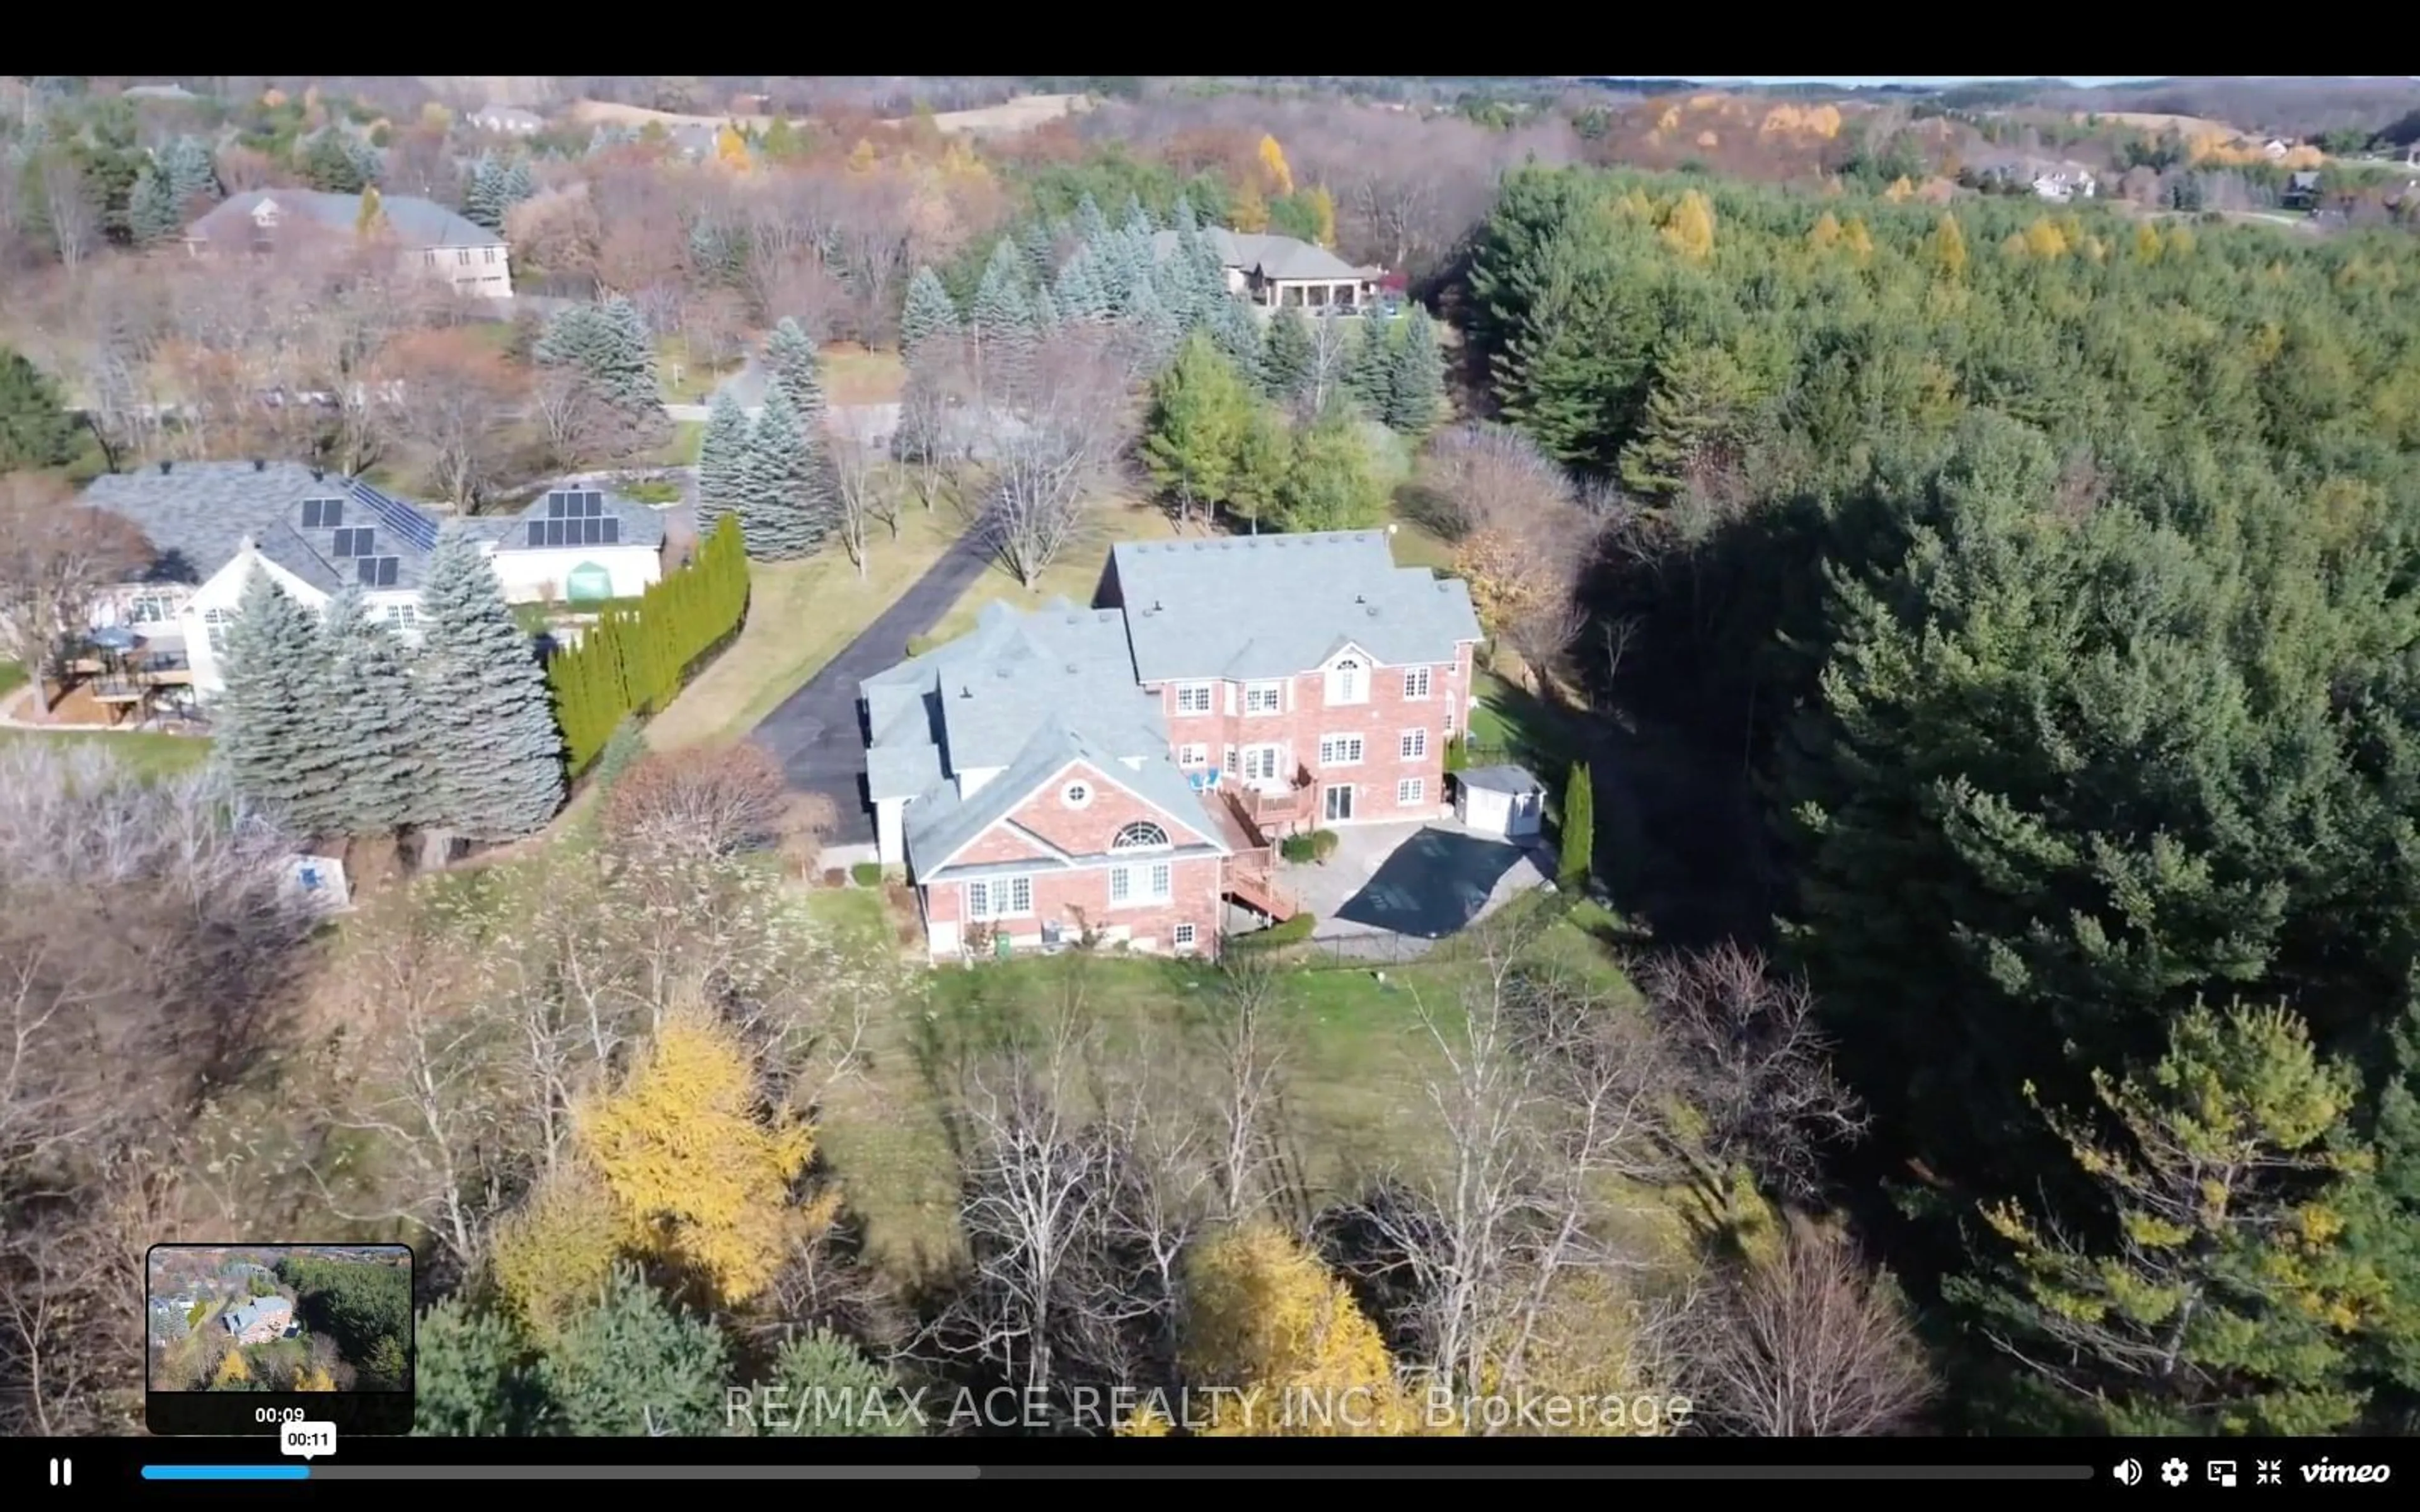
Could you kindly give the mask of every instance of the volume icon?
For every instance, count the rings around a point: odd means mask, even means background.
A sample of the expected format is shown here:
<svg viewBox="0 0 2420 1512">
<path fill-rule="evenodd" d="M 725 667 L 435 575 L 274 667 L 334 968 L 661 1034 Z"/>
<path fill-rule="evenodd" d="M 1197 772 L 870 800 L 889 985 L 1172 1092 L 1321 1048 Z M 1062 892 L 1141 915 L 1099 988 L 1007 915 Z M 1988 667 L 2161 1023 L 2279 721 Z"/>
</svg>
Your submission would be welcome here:
<svg viewBox="0 0 2420 1512">
<path fill-rule="evenodd" d="M 2143 1468 L 2139 1460 L 2131 1458 L 2118 1463 L 2113 1470 L 2114 1478 L 2122 1485 L 2131 1487 L 2139 1483 L 2143 1477 Z"/>
</svg>

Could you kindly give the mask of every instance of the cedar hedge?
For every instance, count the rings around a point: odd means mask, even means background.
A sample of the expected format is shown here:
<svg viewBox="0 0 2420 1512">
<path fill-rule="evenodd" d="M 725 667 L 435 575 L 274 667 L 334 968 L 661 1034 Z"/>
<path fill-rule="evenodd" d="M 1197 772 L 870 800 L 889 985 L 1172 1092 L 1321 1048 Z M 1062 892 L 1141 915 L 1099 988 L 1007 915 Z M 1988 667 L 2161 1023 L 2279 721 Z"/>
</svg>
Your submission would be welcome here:
<svg viewBox="0 0 2420 1512">
<path fill-rule="evenodd" d="M 565 738 L 569 775 L 577 777 L 594 764 L 627 717 L 652 715 L 667 704 L 704 662 L 726 645 L 746 619 L 749 595 L 749 566 L 737 520 L 726 517 L 686 565 L 647 589 L 634 607 L 608 606 L 576 646 L 553 656 L 547 668 L 558 721 Z"/>
</svg>

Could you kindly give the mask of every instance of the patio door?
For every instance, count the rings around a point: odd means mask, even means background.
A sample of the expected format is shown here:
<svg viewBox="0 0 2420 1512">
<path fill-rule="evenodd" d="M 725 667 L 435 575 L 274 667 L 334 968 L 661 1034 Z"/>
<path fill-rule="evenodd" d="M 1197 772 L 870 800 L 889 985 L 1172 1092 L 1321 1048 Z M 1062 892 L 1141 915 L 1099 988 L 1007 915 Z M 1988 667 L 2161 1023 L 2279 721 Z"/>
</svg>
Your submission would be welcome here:
<svg viewBox="0 0 2420 1512">
<path fill-rule="evenodd" d="M 1347 783 L 1326 787 L 1324 796 L 1324 822 L 1331 824 L 1352 821 L 1354 815 L 1354 801 L 1355 788 Z"/>
</svg>

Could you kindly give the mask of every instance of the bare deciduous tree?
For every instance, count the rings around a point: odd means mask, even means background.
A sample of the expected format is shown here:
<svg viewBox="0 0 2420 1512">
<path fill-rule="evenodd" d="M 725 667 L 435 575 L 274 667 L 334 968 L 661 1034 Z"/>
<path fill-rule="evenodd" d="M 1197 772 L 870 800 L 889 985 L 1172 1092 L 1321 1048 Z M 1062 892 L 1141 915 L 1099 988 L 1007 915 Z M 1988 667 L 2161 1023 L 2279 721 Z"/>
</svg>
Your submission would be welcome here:
<svg viewBox="0 0 2420 1512">
<path fill-rule="evenodd" d="M 1745 1437 L 1850 1437 L 1885 1435 L 1904 1430 L 1936 1388 L 1903 1305 L 1888 1277 L 1867 1274 L 1847 1240 L 1793 1223 L 1776 1257 L 1747 1262 L 1740 1273 L 1701 1293 L 1682 1316 L 1676 1357 L 1695 1417 L 1709 1430 Z"/>
<path fill-rule="evenodd" d="M 423 448 L 439 493 L 463 509 L 476 506 L 504 455 L 523 393 L 522 379 L 501 357 L 456 332 L 423 332 L 396 342 L 384 365 L 398 435 Z"/>
<path fill-rule="evenodd" d="M 41 156 L 38 172 L 44 217 L 59 261 L 72 274 L 101 243 L 101 218 L 83 171 L 64 153 L 50 150 Z"/>
<path fill-rule="evenodd" d="M 1201 1031 L 1216 1069 L 1212 1160 L 1222 1215 L 1232 1220 L 1249 1216 L 1270 1198 L 1284 1133 L 1277 1124 L 1281 1108 L 1288 1044 L 1281 974 L 1264 957 L 1236 950 L 1221 963 L 1220 993 L 1202 1017 Z"/>
<path fill-rule="evenodd" d="M 980 427 L 976 440 L 992 474 L 978 523 L 985 542 L 1021 583 L 1030 588 L 1078 534 L 1090 491 L 1102 482 L 1133 436 L 1136 406 L 1130 355 L 1109 333 L 1070 326 L 1035 342 L 1030 357 L 986 385 L 990 402 L 969 419 Z"/>
<path fill-rule="evenodd" d="M 0 641 L 32 675 L 37 702 L 47 712 L 60 673 L 59 658 L 87 625 L 95 599 L 104 589 L 133 578 L 152 555 L 141 532 L 120 516 L 75 503 L 65 485 L 40 473 L 0 474 Z"/>
<path fill-rule="evenodd" d="M 1821 1157 L 1825 1146 L 1855 1140 L 1866 1127 L 1862 1107 L 1831 1069 L 1828 1041 L 1816 1020 L 1816 1002 L 1802 980 L 1776 976 L 1759 952 L 1727 942 L 1703 951 L 1663 954 L 1634 964 L 1634 979 L 1645 993 L 1674 1057 L 1680 1090 L 1698 1111 L 1700 1132 L 1682 1148 L 1696 1178 L 1710 1195 L 1728 1192 L 1730 1167 L 1744 1162 L 1767 1187 L 1789 1200 L 1807 1200 L 1822 1191 Z"/>
<path fill-rule="evenodd" d="M 644 758 L 615 782 L 604 810 L 607 831 L 623 847 L 667 856 L 721 856 L 767 846 L 778 837 L 787 786 L 778 762 L 761 746 L 744 742 L 714 749 L 654 753 Z"/>
</svg>

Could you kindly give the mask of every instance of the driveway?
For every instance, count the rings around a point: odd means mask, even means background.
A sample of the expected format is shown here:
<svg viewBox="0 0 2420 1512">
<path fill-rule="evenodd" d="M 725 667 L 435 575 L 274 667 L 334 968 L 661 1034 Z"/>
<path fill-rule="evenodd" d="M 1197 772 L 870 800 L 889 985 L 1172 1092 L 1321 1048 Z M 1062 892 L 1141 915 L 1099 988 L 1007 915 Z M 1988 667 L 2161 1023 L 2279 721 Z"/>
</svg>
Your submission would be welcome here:
<svg viewBox="0 0 2420 1512">
<path fill-rule="evenodd" d="M 870 844 L 876 840 L 872 815 L 864 795 L 864 734 L 858 696 L 861 681 L 904 660 L 908 640 L 929 632 L 985 570 L 991 559 L 987 550 L 971 536 L 960 540 L 853 640 L 761 722 L 751 736 L 777 756 L 793 789 L 830 797 L 838 814 L 827 844 L 837 846 Z"/>
</svg>

